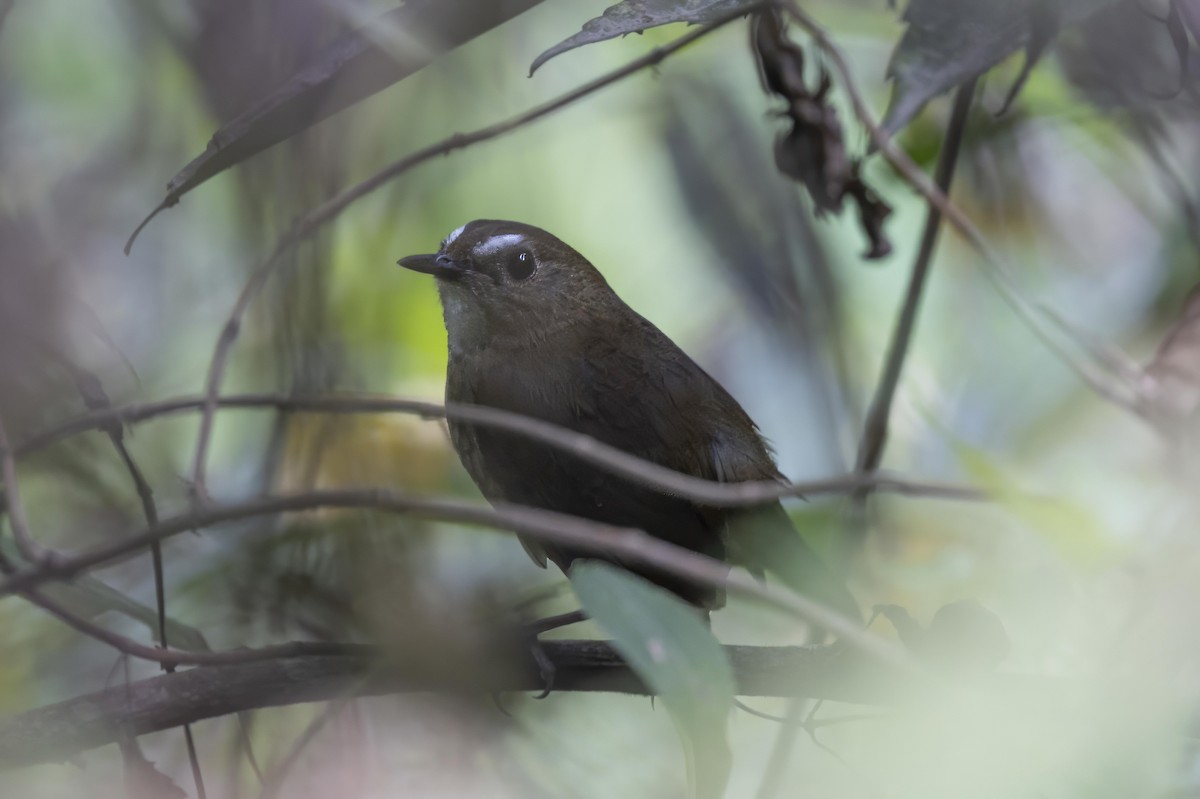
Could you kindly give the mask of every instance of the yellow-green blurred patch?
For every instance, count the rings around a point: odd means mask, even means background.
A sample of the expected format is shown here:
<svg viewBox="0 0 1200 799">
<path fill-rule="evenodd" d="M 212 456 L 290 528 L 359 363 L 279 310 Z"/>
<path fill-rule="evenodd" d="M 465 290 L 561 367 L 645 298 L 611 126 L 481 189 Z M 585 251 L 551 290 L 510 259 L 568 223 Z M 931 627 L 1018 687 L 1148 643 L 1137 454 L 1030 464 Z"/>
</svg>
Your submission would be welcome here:
<svg viewBox="0 0 1200 799">
<path fill-rule="evenodd" d="M 428 492 L 445 489 L 454 461 L 448 439 L 438 423 L 398 414 L 370 414 L 335 416 L 316 414 L 298 414 L 290 419 L 278 482 L 281 491 L 296 491 L 353 486 L 374 485 Z"/>
<path fill-rule="evenodd" d="M 1112 538 L 1097 516 L 1078 503 L 1047 495 L 1035 495 L 1023 488 L 986 453 L 959 442 L 953 442 L 952 447 L 973 481 L 999 505 L 1042 536 L 1073 564 L 1095 569 L 1114 554 Z"/>
</svg>

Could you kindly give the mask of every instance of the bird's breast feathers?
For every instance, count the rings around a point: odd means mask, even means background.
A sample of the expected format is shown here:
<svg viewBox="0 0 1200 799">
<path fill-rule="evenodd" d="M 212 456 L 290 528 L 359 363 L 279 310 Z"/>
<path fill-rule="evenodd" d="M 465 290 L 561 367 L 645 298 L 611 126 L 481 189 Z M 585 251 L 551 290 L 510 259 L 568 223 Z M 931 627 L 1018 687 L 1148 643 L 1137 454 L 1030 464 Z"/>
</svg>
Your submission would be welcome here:
<svg viewBox="0 0 1200 799">
<path fill-rule="evenodd" d="M 447 385 L 447 401 L 486 405 L 541 419 L 591 436 L 619 449 L 694 476 L 723 481 L 774 479 L 779 477 L 769 450 L 749 418 L 732 397 L 674 345 L 665 354 L 661 348 L 620 346 L 622 342 L 592 340 L 591 346 L 575 348 L 554 347 L 490 348 L 471 354 L 451 356 Z"/>
</svg>

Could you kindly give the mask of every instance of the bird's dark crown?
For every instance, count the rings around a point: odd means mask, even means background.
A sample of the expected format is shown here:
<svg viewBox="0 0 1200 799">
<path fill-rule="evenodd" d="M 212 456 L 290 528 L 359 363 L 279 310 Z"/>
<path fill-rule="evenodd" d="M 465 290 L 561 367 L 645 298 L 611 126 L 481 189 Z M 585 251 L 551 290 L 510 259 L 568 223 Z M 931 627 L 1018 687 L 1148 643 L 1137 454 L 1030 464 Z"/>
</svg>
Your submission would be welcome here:
<svg viewBox="0 0 1200 799">
<path fill-rule="evenodd" d="M 454 230 L 443 240 L 437 253 L 404 257 L 399 263 L 409 269 L 434 275 L 443 283 L 461 283 L 463 288 L 483 299 L 507 295 L 534 294 L 549 290 L 558 293 L 567 282 L 580 287 L 588 283 L 604 283 L 599 274 L 582 255 L 548 232 L 528 224 L 497 220 L 475 220 Z"/>
<path fill-rule="evenodd" d="M 499 345 L 526 346 L 530 341 L 541 342 L 558 332 L 602 319 L 612 321 L 630 313 L 598 271 L 578 252 L 543 229 L 522 223 L 493 220 L 475 220 L 448 234 L 435 254 L 409 256 L 398 261 L 402 267 L 436 276 L 452 353 Z"/>
</svg>

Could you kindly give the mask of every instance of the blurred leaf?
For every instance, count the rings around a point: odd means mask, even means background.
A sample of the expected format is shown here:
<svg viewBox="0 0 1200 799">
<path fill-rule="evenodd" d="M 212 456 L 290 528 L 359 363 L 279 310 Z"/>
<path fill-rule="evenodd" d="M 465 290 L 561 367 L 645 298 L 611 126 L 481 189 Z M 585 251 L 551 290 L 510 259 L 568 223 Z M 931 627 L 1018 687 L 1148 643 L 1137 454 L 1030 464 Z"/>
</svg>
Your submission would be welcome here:
<svg viewBox="0 0 1200 799">
<path fill-rule="evenodd" d="M 1118 118 L 1123 123 L 1155 130 L 1166 117 L 1178 118 L 1182 113 L 1194 118 L 1197 103 L 1189 91 L 1164 103 L 1163 98 L 1172 94 L 1180 82 L 1179 51 L 1165 22 L 1132 2 L 1116 3 L 1093 15 L 1082 24 L 1078 36 L 1064 38 L 1059 48 L 1058 62 L 1068 80 L 1091 102 L 1103 109 L 1122 106 L 1137 110 L 1137 114 Z M 1182 6 L 1181 12 L 1185 21 L 1189 18 L 1190 6 Z"/>
<path fill-rule="evenodd" d="M 936 612 L 927 630 L 927 651 L 943 665 L 952 665 L 956 668 L 983 671 L 994 671 L 1011 653 L 1011 641 L 999 616 L 976 600 L 964 599 L 944 605 Z"/>
<path fill-rule="evenodd" d="M 921 646 L 924 630 L 907 609 L 901 606 L 892 604 L 877 604 L 872 609 L 872 614 L 882 616 L 890 622 L 902 643 L 911 651 L 917 651 Z"/>
<path fill-rule="evenodd" d="M 620 568 L 600 561 L 580 560 L 570 568 L 570 580 L 584 610 L 613 637 L 613 645 L 633 669 L 661 699 L 676 726 L 685 751 L 692 796 L 717 797 L 723 795 L 733 760 L 727 739 L 727 728 L 736 690 L 732 669 L 722 648 L 696 610 L 676 596 Z"/>
<path fill-rule="evenodd" d="M 133 600 L 94 577 L 87 575 L 80 575 L 67 582 L 51 582 L 39 589 L 45 596 L 63 605 L 72 613 L 90 619 L 109 611 L 124 615 L 146 626 L 155 638 L 158 633 L 158 615 L 156 610 Z M 165 624 L 168 642 L 172 647 L 192 651 L 210 651 L 209 647 L 203 635 L 195 628 L 168 617 Z M 0 552 L 11 560 L 19 562 L 20 556 L 12 542 L 7 538 L 0 540 Z"/>
<path fill-rule="evenodd" d="M 754 0 L 625 0 L 606 9 L 601 16 L 587 21 L 580 32 L 546 50 L 535 59 L 530 68 L 530 76 L 550 59 L 576 48 L 634 33 L 640 33 L 647 29 L 673 23 L 706 24 L 740 8 L 755 5 Z"/>
<path fill-rule="evenodd" d="M 802 539 L 824 560 L 836 559 L 843 550 L 845 530 L 844 519 L 844 510 L 839 503 L 811 500 L 803 504 L 785 509 L 789 518 Z"/>
<path fill-rule="evenodd" d="M 997 115 L 1004 115 L 1010 108 L 1047 48 L 1056 37 L 1061 26 L 1058 4 L 1053 2 L 1033 3 L 1029 11 L 1029 35 L 1025 50 L 1025 60 L 1020 73 L 1011 86 Z"/>
<path fill-rule="evenodd" d="M 972 598 L 943 605 L 936 613 L 928 628 L 922 627 L 905 608 L 893 604 L 875 605 L 873 611 L 889 620 L 907 648 L 927 663 L 945 671 L 957 674 L 978 674 L 992 672 L 1007 658 L 1011 650 L 1011 643 L 1003 624 L 997 615 Z"/>
<path fill-rule="evenodd" d="M 1021 521 L 1045 537 L 1066 557 L 1077 563 L 1094 564 L 1108 554 L 1110 547 L 1099 518 L 1080 505 L 1065 500 L 1043 496 L 1033 496 L 1010 477 L 985 453 L 961 443 L 955 443 L 955 450 L 970 477 L 1004 508 L 1012 513 Z"/>
<path fill-rule="evenodd" d="M 890 135 L 904 126 L 934 97 L 986 71 L 1031 41 L 1038 52 L 1031 48 L 1030 59 L 1034 60 L 1049 39 L 1045 26 L 1047 20 L 1056 19 L 1061 27 L 1076 23 L 1114 0 L 1018 0 L 1014 2 L 994 2 L 990 0 L 911 0 L 902 17 L 908 27 L 892 55 L 886 74 L 895 81 L 892 100 L 881 126 Z"/>
<path fill-rule="evenodd" d="M 168 184 L 165 200 L 135 230 L 126 247 L 127 253 L 138 233 L 160 210 L 176 205 L 184 194 L 219 173 L 418 71 L 439 55 L 465 43 L 540 3 L 541 0 L 412 0 L 382 15 L 372 29 L 379 29 L 377 36 L 366 30 L 345 36 L 325 48 L 317 57 L 254 106 L 221 127 L 212 137 L 205 151 L 185 166 Z M 401 31 L 414 46 L 384 48 L 378 43 L 388 31 Z"/>
<path fill-rule="evenodd" d="M 731 562 L 742 565 L 759 574 L 765 571 L 792 590 L 820 603 L 852 620 L 862 620 L 861 611 L 842 578 L 823 561 L 808 543 L 794 528 L 791 520 L 778 502 L 769 506 L 729 514 L 728 548 Z"/>
<path fill-rule="evenodd" d="M 716 263 L 775 328 L 786 328 L 807 346 L 820 346 L 808 340 L 826 334 L 842 303 L 829 270 L 829 259 L 814 228 L 814 219 L 765 155 L 757 120 L 744 113 L 738 102 L 739 91 L 716 79 L 673 76 L 666 85 L 666 146 L 680 189 L 679 194 L 693 219 L 695 229 L 718 255 Z M 745 185 L 755 185 L 755 192 L 744 192 Z"/>
</svg>

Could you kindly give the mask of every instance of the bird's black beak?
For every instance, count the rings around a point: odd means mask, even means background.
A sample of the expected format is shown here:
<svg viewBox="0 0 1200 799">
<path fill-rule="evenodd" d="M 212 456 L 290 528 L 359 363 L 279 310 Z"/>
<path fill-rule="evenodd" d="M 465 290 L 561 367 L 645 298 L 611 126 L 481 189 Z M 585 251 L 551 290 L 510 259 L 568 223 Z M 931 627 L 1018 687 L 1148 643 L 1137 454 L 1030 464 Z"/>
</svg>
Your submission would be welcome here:
<svg viewBox="0 0 1200 799">
<path fill-rule="evenodd" d="M 469 271 L 467 267 L 443 254 L 424 254 L 404 257 L 398 260 L 398 265 L 407 269 L 418 272 L 432 275 L 440 279 L 454 280 L 462 276 L 465 272 Z"/>
</svg>

